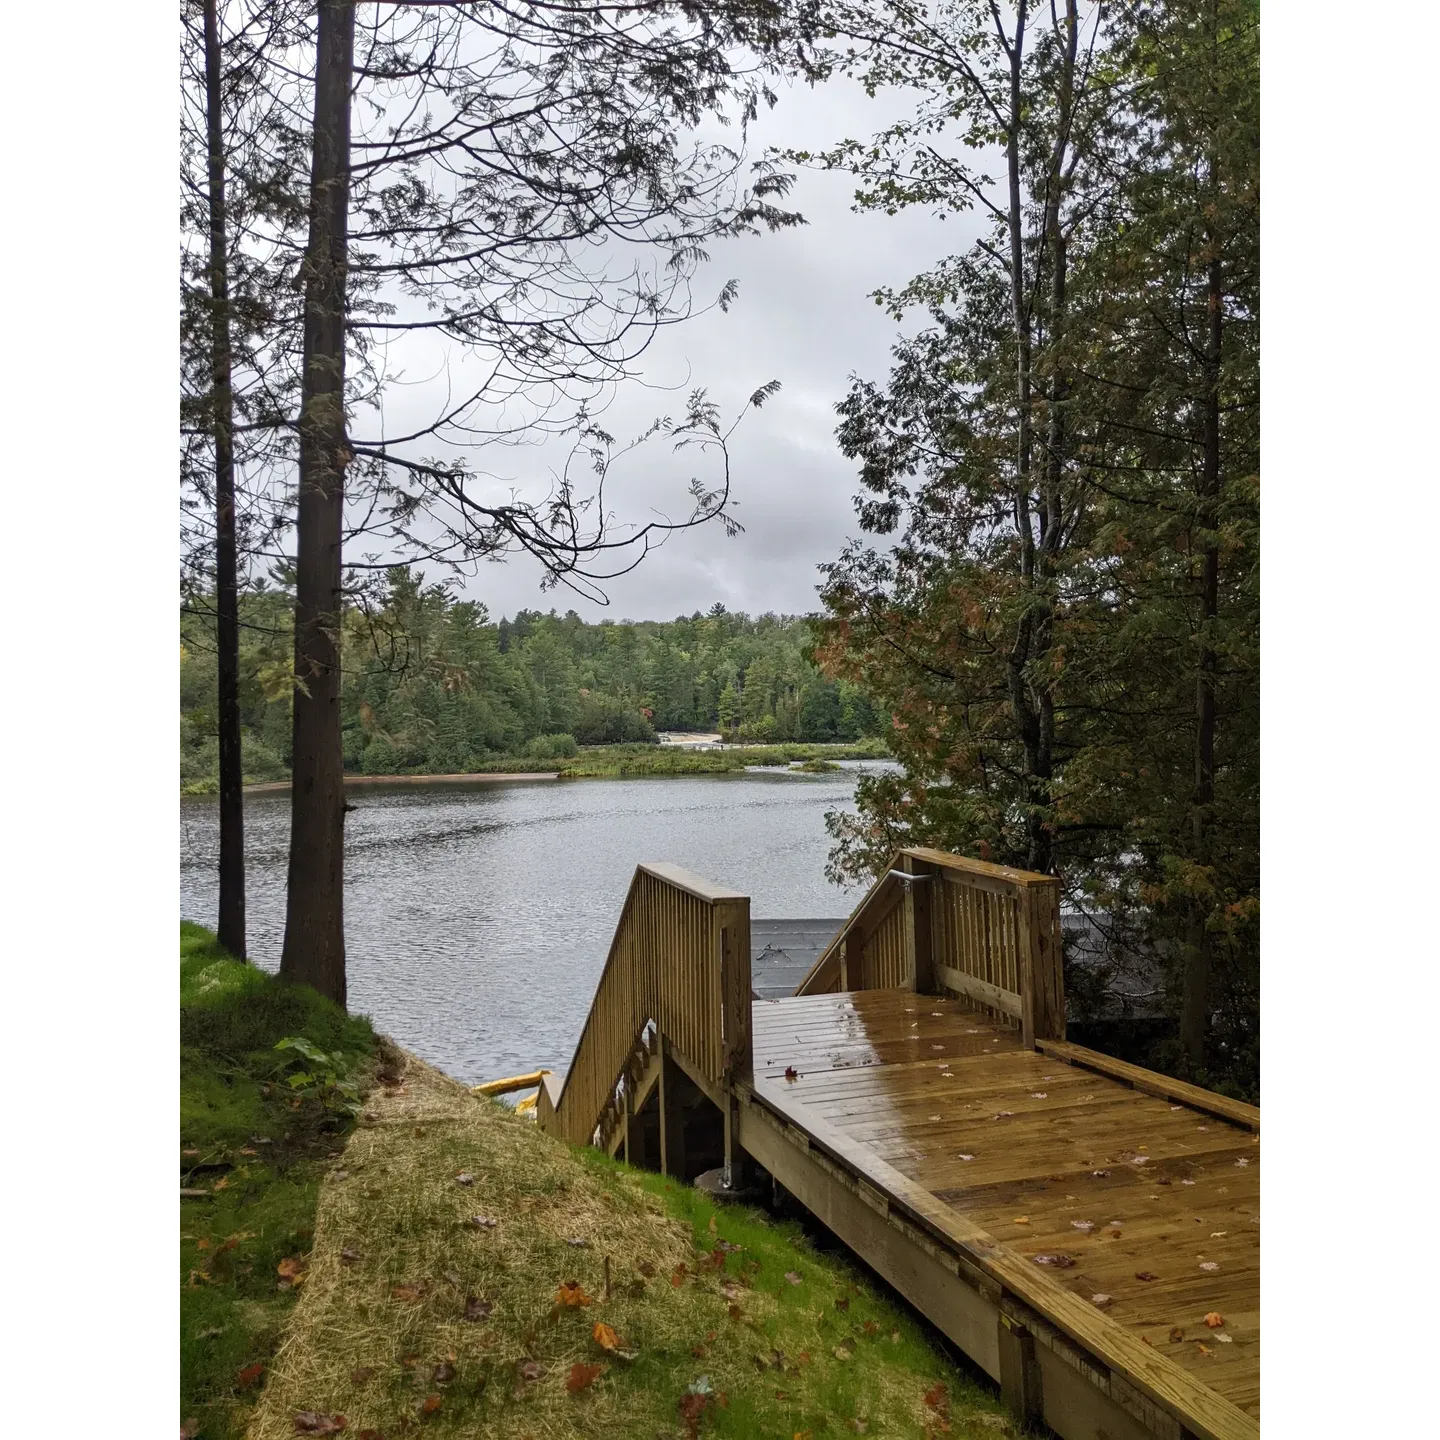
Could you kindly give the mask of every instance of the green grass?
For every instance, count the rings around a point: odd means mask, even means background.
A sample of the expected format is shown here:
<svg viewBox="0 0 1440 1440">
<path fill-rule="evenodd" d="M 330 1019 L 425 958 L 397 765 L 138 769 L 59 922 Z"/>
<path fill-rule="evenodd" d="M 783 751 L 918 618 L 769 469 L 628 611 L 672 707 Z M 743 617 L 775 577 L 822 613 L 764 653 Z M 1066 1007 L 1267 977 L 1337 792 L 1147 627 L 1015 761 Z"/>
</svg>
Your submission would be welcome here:
<svg viewBox="0 0 1440 1440">
<path fill-rule="evenodd" d="M 181 1416 L 196 1436 L 219 1440 L 242 1436 L 257 1392 L 236 1378 L 245 1367 L 267 1364 L 279 1341 L 296 1292 L 279 1288 L 277 1266 L 286 1257 L 303 1256 L 311 1244 L 321 1173 L 354 1124 L 351 1114 L 318 1096 L 299 1096 L 285 1081 L 305 1063 L 273 1047 L 284 1036 L 302 1036 L 320 1049 L 343 1056 L 346 1067 L 367 1075 L 377 1042 L 366 1019 L 349 1017 L 307 987 L 290 985 L 227 955 L 206 929 L 182 921 L 180 942 L 181 1124 L 181 1188 L 206 1191 L 206 1197 L 181 1199 Z"/>
<path fill-rule="evenodd" d="M 348 1433 L 425 1434 L 433 1440 L 615 1440 L 720 1436 L 759 1440 L 867 1434 L 886 1437 L 979 1436 L 1014 1433 L 992 1389 L 951 1362 L 924 1326 L 846 1259 L 814 1249 L 799 1226 L 709 1199 L 691 1188 L 560 1143 L 496 1102 L 479 1099 L 412 1059 L 401 1086 L 371 1093 L 364 1120 L 322 1192 L 309 1274 L 249 1433 L 251 1440 L 287 1440 L 301 1412 L 346 1416 Z M 581 1286 L 585 1303 L 573 1308 L 557 1303 L 567 1282 Z M 617 1333 L 621 1356 L 594 1333 L 598 1322 Z M 571 1389 L 576 1366 L 597 1368 Z M 466 1305 L 479 1300 L 486 1308 L 467 1322 Z"/>
</svg>

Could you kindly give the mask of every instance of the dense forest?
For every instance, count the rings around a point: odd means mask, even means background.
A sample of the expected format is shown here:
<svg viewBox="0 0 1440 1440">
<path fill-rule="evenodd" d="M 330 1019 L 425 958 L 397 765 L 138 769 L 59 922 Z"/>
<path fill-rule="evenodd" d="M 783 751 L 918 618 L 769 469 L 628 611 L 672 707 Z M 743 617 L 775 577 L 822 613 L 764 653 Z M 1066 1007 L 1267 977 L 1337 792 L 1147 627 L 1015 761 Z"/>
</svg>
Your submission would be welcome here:
<svg viewBox="0 0 1440 1440">
<path fill-rule="evenodd" d="M 575 613 L 523 611 L 494 623 L 482 603 L 457 598 L 451 586 L 401 566 L 390 572 L 382 604 L 352 608 L 345 615 L 342 701 L 346 768 L 359 773 L 462 772 L 507 755 L 540 758 L 573 754 L 579 745 L 655 743 L 658 730 L 716 730 L 731 739 L 758 743 L 851 741 L 888 730 L 889 722 L 850 681 L 826 679 L 808 659 L 811 632 L 803 618 L 733 614 L 721 605 L 667 622 L 585 622 Z M 241 697 L 245 772 L 250 779 L 280 778 L 288 774 L 292 721 L 292 600 L 284 587 L 247 593 L 242 606 Z M 204 602 L 191 602 L 181 617 L 181 784 L 204 786 L 216 773 L 214 626 Z"/>
</svg>

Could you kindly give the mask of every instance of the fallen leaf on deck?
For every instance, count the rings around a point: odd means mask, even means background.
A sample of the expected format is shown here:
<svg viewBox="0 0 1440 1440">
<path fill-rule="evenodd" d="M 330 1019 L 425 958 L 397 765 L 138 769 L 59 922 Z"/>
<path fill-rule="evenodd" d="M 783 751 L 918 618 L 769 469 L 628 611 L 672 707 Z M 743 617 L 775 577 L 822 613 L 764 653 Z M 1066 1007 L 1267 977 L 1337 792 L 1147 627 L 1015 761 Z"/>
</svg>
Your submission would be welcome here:
<svg viewBox="0 0 1440 1440">
<path fill-rule="evenodd" d="M 237 1388 L 248 1389 L 257 1383 L 264 1374 L 265 1366 L 262 1362 L 255 1362 L 238 1370 L 236 1378 Z"/>
<path fill-rule="evenodd" d="M 992 1120 L 996 1120 L 1012 1116 L 1014 1112 L 1003 1110 L 992 1116 Z"/>
<path fill-rule="evenodd" d="M 588 1296 L 579 1282 L 567 1281 L 561 1284 L 556 1293 L 555 1302 L 557 1306 L 568 1308 L 577 1308 L 593 1304 L 593 1297 Z"/>
<path fill-rule="evenodd" d="M 1215 1329 L 1222 1327 L 1225 1323 L 1223 1316 L 1217 1312 L 1212 1311 L 1207 1313 L 1204 1317 L 1204 1323 L 1208 1328 Z"/>
<path fill-rule="evenodd" d="M 1032 1092 L 1031 1098 L 1040 1099 L 1048 1098 L 1048 1092 Z"/>
<path fill-rule="evenodd" d="M 1194 1186 L 1197 1182 L 1192 1179 L 1182 1179 L 1180 1183 L 1186 1186 Z"/>
<path fill-rule="evenodd" d="M 1160 1277 L 1156 1274 L 1148 1271 L 1135 1272 L 1135 1278 L 1143 1282 L 1149 1282 L 1157 1280 Z"/>
<path fill-rule="evenodd" d="M 798 1071 L 788 1065 L 784 1073 L 784 1078 L 789 1082 L 795 1082 L 799 1077 Z"/>
<path fill-rule="evenodd" d="M 1025 1216 L 1015 1218 L 1013 1223 L 1017 1225 L 1028 1225 L 1030 1222 L 1030 1217 Z"/>
<path fill-rule="evenodd" d="M 1228 1235 L 1228 1231 L 1222 1231 L 1211 1232 L 1210 1238 L 1223 1238 Z"/>
<path fill-rule="evenodd" d="M 1202 1343 L 1197 1342 L 1197 1348 L 1200 1354 L 1208 1356 L 1213 1353 L 1210 1348 Z"/>
<path fill-rule="evenodd" d="M 1111 1303 L 1112 1298 L 1109 1294 L 1103 1293 L 1098 1293 L 1091 1296 L 1091 1304 L 1102 1307 Z"/>
<path fill-rule="evenodd" d="M 1199 1268 L 1208 1272 L 1216 1271 L 1220 1268 L 1218 1263 L 1213 1261 L 1201 1261 Z"/>
<path fill-rule="evenodd" d="M 1093 1178 L 1108 1178 L 1110 1174 L 1110 1171 L 1105 1169 L 1099 1169 L 1091 1172 Z"/>
<path fill-rule="evenodd" d="M 1180 1343 L 1185 1339 L 1183 1327 L 1172 1327 L 1169 1333 L 1169 1339 L 1171 1343 Z"/>
<path fill-rule="evenodd" d="M 1064 1253 L 1058 1252 L 1051 1254 L 1036 1255 L 1032 1257 L 1035 1264 L 1055 1268 L 1072 1268 L 1076 1262 L 1072 1257 Z"/>
<path fill-rule="evenodd" d="M 616 1331 L 606 1323 L 597 1321 L 594 1325 L 592 1331 L 592 1339 L 605 1350 L 613 1352 L 619 1348 L 619 1337 Z"/>
<path fill-rule="evenodd" d="M 928 1120 L 932 1122 L 936 1122 L 940 1121 L 942 1117 L 938 1114 L 933 1114 L 928 1116 Z"/>
<path fill-rule="evenodd" d="M 1071 1222 L 1072 1227 L 1082 1232 L 1088 1233 L 1094 1229 L 1095 1225 L 1093 1221 L 1085 1220 L 1077 1220 Z"/>
<path fill-rule="evenodd" d="M 798 1285 L 802 1283 L 802 1277 L 797 1273 L 793 1271 L 786 1271 L 783 1278 L 792 1285 Z"/>
<path fill-rule="evenodd" d="M 576 1394 L 588 1388 L 605 1369 L 604 1364 L 588 1364 L 581 1361 L 573 1364 L 566 1382 L 566 1391 L 571 1394 Z"/>
<path fill-rule="evenodd" d="M 455 1176 L 456 1183 L 464 1186 L 468 1186 L 474 1184 L 474 1175 L 468 1172 L 461 1172 Z"/>
<path fill-rule="evenodd" d="M 328 1414 L 312 1411 L 302 1411 L 295 1414 L 293 1418 L 294 1428 L 297 1433 L 326 1435 L 339 1433 L 347 1427 L 348 1421 L 344 1414 Z"/>
<path fill-rule="evenodd" d="M 478 1323 L 488 1319 L 493 1312 L 493 1303 L 483 1297 L 467 1296 L 462 1317 L 467 1321 Z"/>
<path fill-rule="evenodd" d="M 1230 1334 L 1222 1333 L 1215 1336 L 1216 1341 L 1220 1343 L 1233 1343 L 1233 1338 Z"/>
</svg>

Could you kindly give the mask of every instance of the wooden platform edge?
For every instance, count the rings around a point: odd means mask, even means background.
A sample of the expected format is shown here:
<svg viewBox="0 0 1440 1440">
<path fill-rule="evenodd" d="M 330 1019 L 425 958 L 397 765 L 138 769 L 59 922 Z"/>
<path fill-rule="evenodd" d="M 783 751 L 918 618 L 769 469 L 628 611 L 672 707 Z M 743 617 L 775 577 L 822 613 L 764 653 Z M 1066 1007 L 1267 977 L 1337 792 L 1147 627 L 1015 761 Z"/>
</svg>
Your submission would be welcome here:
<svg viewBox="0 0 1440 1440">
<path fill-rule="evenodd" d="M 1182 1428 L 1180 1433 L 1206 1440 L 1259 1440 L 1258 1421 L 1159 1352 L 1137 1340 L 1128 1331 L 1048 1277 L 1033 1271 L 1008 1247 L 866 1149 L 844 1136 L 801 1102 L 788 1100 L 784 1108 L 770 1103 L 761 1091 L 747 1089 L 741 1115 L 759 1107 L 773 1116 L 792 1145 L 816 1145 L 888 1205 L 896 1205 L 939 1240 L 959 1252 L 960 1261 L 999 1289 L 999 1305 L 1015 1299 L 1047 1325 L 1099 1362 L 1107 1375 L 1113 1372 Z M 740 1144 L 755 1155 L 741 1126 Z M 1062 1429 L 1046 1416 L 1053 1428 Z"/>
<path fill-rule="evenodd" d="M 1123 1082 L 1146 1093 L 1185 1104 L 1258 1133 L 1260 1129 L 1260 1112 L 1259 1108 L 1182 1081 L 1174 1079 L 1066 1041 L 1038 1040 L 1035 1049 L 1051 1057 Z"/>
</svg>

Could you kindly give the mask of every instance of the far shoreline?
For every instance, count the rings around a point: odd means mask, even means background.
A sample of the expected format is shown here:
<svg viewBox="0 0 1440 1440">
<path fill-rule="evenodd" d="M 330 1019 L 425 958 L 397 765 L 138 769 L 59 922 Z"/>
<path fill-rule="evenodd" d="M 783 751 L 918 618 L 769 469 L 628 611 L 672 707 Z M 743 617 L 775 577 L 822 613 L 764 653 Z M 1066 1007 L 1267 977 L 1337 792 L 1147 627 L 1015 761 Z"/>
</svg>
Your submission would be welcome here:
<svg viewBox="0 0 1440 1440">
<path fill-rule="evenodd" d="M 348 787 L 352 785 L 412 785 L 559 780 L 561 772 L 551 772 L 469 773 L 408 775 L 344 775 L 344 784 Z M 292 781 L 285 780 L 244 785 L 244 793 L 277 792 L 291 789 Z"/>
</svg>

